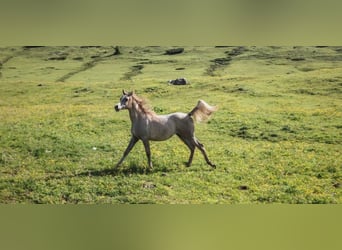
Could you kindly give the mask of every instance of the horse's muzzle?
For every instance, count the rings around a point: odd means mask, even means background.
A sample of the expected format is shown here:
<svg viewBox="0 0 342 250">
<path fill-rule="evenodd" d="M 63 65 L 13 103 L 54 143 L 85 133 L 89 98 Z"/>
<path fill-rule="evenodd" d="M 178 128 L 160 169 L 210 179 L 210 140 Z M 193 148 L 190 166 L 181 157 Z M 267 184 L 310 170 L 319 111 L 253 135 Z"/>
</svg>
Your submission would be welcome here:
<svg viewBox="0 0 342 250">
<path fill-rule="evenodd" d="M 120 111 L 119 106 L 117 105 L 115 105 L 114 108 L 116 112 Z"/>
</svg>

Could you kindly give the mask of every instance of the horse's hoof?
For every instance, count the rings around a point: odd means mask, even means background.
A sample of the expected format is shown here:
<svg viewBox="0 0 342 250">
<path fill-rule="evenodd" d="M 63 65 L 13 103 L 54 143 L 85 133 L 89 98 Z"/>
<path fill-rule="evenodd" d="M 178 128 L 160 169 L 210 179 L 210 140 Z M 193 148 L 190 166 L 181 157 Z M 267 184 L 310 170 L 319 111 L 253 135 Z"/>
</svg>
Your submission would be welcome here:
<svg viewBox="0 0 342 250">
<path fill-rule="evenodd" d="M 153 173 L 153 167 L 151 168 L 152 167 L 147 167 L 146 169 L 145 167 L 144 173 L 146 174 Z"/>
</svg>

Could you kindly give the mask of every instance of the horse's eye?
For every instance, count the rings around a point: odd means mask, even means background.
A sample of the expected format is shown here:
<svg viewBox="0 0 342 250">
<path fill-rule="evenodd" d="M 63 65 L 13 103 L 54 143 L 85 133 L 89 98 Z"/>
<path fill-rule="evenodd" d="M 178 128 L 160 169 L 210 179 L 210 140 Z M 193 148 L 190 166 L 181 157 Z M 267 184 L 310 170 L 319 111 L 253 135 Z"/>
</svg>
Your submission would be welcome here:
<svg viewBox="0 0 342 250">
<path fill-rule="evenodd" d="M 122 102 L 126 103 L 128 100 L 127 96 L 126 98 L 125 96 L 122 100 Z"/>
</svg>

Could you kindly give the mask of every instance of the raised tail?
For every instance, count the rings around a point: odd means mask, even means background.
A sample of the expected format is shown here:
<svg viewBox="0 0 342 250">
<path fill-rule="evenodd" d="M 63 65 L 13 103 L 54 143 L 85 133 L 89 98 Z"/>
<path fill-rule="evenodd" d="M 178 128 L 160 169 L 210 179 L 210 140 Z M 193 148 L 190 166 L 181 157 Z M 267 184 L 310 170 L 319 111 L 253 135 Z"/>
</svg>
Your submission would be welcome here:
<svg viewBox="0 0 342 250">
<path fill-rule="evenodd" d="M 202 100 L 199 100 L 197 104 L 193 109 L 192 111 L 187 114 L 192 117 L 193 117 L 195 121 L 200 122 L 206 121 L 210 116 L 213 112 L 217 110 L 217 107 L 209 105 L 209 104 Z"/>
</svg>

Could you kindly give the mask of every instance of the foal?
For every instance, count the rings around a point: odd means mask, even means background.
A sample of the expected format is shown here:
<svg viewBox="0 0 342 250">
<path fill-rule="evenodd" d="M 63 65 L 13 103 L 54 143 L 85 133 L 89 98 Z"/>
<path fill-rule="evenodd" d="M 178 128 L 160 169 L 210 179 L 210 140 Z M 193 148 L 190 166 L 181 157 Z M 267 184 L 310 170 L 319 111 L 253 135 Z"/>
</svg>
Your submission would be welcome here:
<svg viewBox="0 0 342 250">
<path fill-rule="evenodd" d="M 146 106 L 146 102 L 132 92 L 127 93 L 127 92 L 123 90 L 123 94 L 120 99 L 120 102 L 113 107 L 117 112 L 123 109 L 128 109 L 131 121 L 131 139 L 122 157 L 116 165 L 117 168 L 129 153 L 137 142 L 141 139 L 144 145 L 149 167 L 152 168 L 150 146 L 149 141 L 160 141 L 167 140 L 175 134 L 187 145 L 190 150 L 190 156 L 187 164 L 188 168 L 191 164 L 196 146 L 201 151 L 208 165 L 214 168 L 217 168 L 209 159 L 203 145 L 198 140 L 194 135 L 194 124 L 193 119 L 200 122 L 208 118 L 216 109 L 202 100 L 200 100 L 190 113 L 181 113 L 179 112 L 166 115 L 158 115 Z"/>
</svg>

